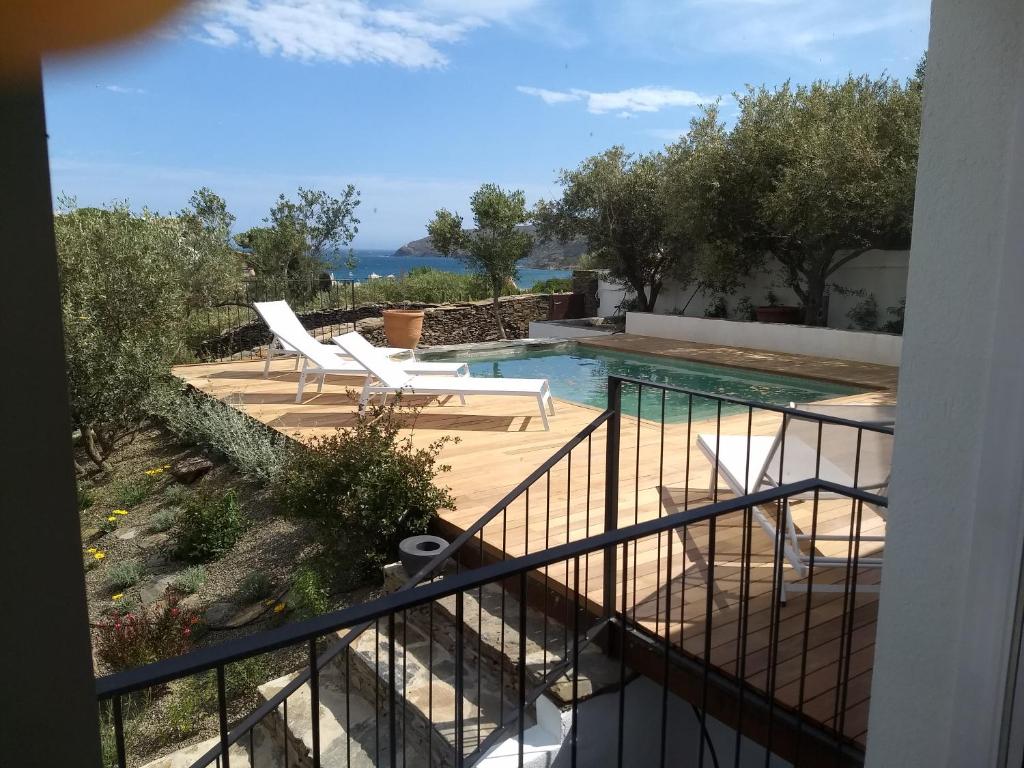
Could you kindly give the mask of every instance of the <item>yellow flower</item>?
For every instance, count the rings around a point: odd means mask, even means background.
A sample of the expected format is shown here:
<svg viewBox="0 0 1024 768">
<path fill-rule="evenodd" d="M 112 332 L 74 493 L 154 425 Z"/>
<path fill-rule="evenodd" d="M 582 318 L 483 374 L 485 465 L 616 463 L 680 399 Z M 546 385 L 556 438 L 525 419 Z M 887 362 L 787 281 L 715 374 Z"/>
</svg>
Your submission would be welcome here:
<svg viewBox="0 0 1024 768">
<path fill-rule="evenodd" d="M 107 521 L 112 522 L 117 520 L 116 516 L 112 515 L 111 515 L 107 517 Z"/>
<path fill-rule="evenodd" d="M 90 547 L 85 551 L 90 554 L 97 552 L 96 551 L 98 550 L 94 547 Z"/>
<path fill-rule="evenodd" d="M 112 596 L 112 600 L 116 602 L 120 600 L 124 597 L 124 593 L 118 593 L 113 595 Z"/>
<path fill-rule="evenodd" d="M 97 560 L 101 560 L 105 558 L 105 553 L 101 551 L 96 551 L 93 556 Z"/>
<path fill-rule="evenodd" d="M 170 463 L 165 465 L 163 465 L 162 469 L 170 469 L 171 467 Z"/>
<path fill-rule="evenodd" d="M 115 515 L 119 515 L 123 516 L 128 514 L 128 511 L 123 509 L 116 509 L 111 512 Z"/>
<path fill-rule="evenodd" d="M 279 602 L 274 606 L 273 611 L 274 613 L 278 614 L 282 613 L 285 609 L 285 603 Z"/>
</svg>

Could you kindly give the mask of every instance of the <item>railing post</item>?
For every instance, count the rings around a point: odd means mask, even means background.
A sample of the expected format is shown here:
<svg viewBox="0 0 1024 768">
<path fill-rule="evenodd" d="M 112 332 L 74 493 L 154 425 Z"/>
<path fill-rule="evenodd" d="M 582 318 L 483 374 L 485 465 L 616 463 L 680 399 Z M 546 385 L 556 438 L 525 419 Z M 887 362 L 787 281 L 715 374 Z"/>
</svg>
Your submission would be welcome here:
<svg viewBox="0 0 1024 768">
<path fill-rule="evenodd" d="M 620 446 L 621 402 L 621 380 L 613 376 L 608 377 L 608 408 L 612 413 L 607 422 L 605 481 L 605 532 L 616 530 L 618 525 L 619 460 Z M 616 583 L 616 548 L 613 544 L 604 550 L 604 580 L 603 584 L 604 618 L 612 618 L 615 609 Z"/>
</svg>

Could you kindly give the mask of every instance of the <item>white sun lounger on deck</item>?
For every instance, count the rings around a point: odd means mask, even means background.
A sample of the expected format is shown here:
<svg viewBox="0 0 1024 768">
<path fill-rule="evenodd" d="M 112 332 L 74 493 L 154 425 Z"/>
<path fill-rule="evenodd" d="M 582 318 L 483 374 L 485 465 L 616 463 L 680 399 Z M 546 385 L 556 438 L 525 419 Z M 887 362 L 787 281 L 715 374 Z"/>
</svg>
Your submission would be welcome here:
<svg viewBox="0 0 1024 768">
<path fill-rule="evenodd" d="M 356 332 L 334 337 L 334 342 L 344 349 L 373 375 L 367 377 L 360 400 L 360 409 L 364 408 L 370 397 L 375 394 L 392 394 L 405 393 L 430 396 L 457 395 L 463 398 L 468 395 L 530 396 L 536 399 L 545 430 L 549 430 L 548 411 L 554 415 L 554 406 L 547 379 L 495 378 L 475 378 L 469 377 L 445 378 L 416 375 L 409 369 L 403 368 L 401 364 L 388 359 Z"/>
<path fill-rule="evenodd" d="M 294 357 L 296 371 L 302 357 L 301 353 L 281 336 L 279 330 L 292 337 L 304 334 L 321 346 L 325 352 L 334 354 L 343 359 L 351 359 L 340 347 L 318 341 L 311 336 L 285 300 L 264 302 L 255 302 L 253 306 L 272 332 L 273 338 L 268 347 L 263 377 L 268 377 L 271 360 L 275 357 Z M 397 347 L 382 347 L 379 350 L 388 357 L 406 355 L 415 360 L 414 350 Z"/>
<path fill-rule="evenodd" d="M 331 344 L 324 344 L 313 338 L 297 320 L 292 325 L 286 319 L 271 328 L 282 341 L 292 347 L 302 359 L 296 398 L 296 402 L 301 402 L 306 379 L 311 375 L 318 377 L 318 392 L 322 391 L 326 375 L 340 375 L 370 377 L 368 369 L 358 361 L 345 354 L 344 350 Z M 424 376 L 469 377 L 469 369 L 466 363 L 446 362 L 391 361 L 382 353 L 381 358 L 401 370 L 413 375 Z M 379 352 L 356 332 L 349 335 L 359 338 L 371 351 Z M 272 311 L 269 316 L 275 317 Z"/>
<path fill-rule="evenodd" d="M 720 476 L 735 495 L 743 495 L 811 478 L 817 478 L 883 496 L 887 494 L 891 465 L 893 435 L 852 426 L 818 421 L 813 415 L 824 415 L 876 426 L 894 426 L 896 406 L 868 405 L 790 404 L 794 408 L 808 412 L 808 419 L 787 413 L 779 430 L 774 436 L 715 434 L 699 434 L 696 443 L 711 464 L 710 488 L 713 493 Z M 801 543 L 811 540 L 811 533 L 798 533 L 787 500 L 784 554 L 800 578 L 805 578 L 810 571 L 811 559 L 801 548 Z M 752 512 L 754 519 L 775 542 L 777 535 L 776 521 L 756 507 Z M 812 560 L 815 567 L 847 567 L 849 558 L 816 554 Z M 816 533 L 814 542 L 851 540 L 850 534 Z M 857 557 L 859 567 L 881 567 L 882 557 Z M 814 591 L 835 591 L 843 586 L 814 583 Z M 864 535 L 857 537 L 862 542 L 883 542 L 884 535 Z M 818 491 L 818 499 L 844 497 Z M 877 587 L 858 586 L 858 591 L 877 591 Z M 813 493 L 797 498 L 815 498 Z M 783 601 L 787 583 L 783 580 Z"/>
</svg>

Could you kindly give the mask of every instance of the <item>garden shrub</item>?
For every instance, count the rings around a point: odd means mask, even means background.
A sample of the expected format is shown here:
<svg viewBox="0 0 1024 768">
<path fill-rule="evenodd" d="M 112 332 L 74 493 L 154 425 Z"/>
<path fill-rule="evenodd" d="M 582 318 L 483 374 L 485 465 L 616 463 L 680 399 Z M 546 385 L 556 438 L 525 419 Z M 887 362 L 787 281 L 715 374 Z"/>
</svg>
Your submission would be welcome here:
<svg viewBox="0 0 1024 768">
<path fill-rule="evenodd" d="M 273 589 L 273 582 L 269 575 L 262 571 L 254 571 L 242 579 L 238 590 L 239 598 L 245 602 L 252 603 L 265 598 L 269 596 Z"/>
<path fill-rule="evenodd" d="M 285 455 L 284 439 L 265 426 L 246 416 L 225 403 L 199 394 L 185 392 L 169 384 L 150 400 L 151 411 L 162 420 L 169 430 L 187 442 L 206 447 L 223 456 L 241 472 L 263 481 L 270 481 L 278 474 Z"/>
<path fill-rule="evenodd" d="M 113 563 L 107 567 L 104 576 L 108 587 L 115 591 L 121 591 L 134 585 L 140 581 L 144 573 L 143 565 L 138 561 L 130 560 Z"/>
<path fill-rule="evenodd" d="M 87 488 L 78 483 L 77 488 L 77 501 L 79 511 L 85 511 L 93 505 L 94 501 L 93 493 Z"/>
<path fill-rule="evenodd" d="M 171 507 L 158 511 L 151 516 L 148 523 L 147 530 L 152 533 L 161 533 L 170 530 L 174 525 L 181 508 Z"/>
<path fill-rule="evenodd" d="M 154 476 L 144 474 L 140 477 L 124 478 L 115 483 L 112 492 L 116 503 L 123 507 L 130 508 L 139 504 L 149 496 L 153 489 L 155 482 Z"/>
<path fill-rule="evenodd" d="M 124 613 L 114 613 L 109 621 L 97 626 L 97 636 L 96 647 L 99 658 L 116 672 L 184 653 L 191 648 L 193 631 L 199 620 L 194 613 L 179 606 L 177 598 L 168 591 L 163 599 L 154 604 L 149 610 Z"/>
<path fill-rule="evenodd" d="M 298 568 L 294 576 L 291 591 L 293 599 L 292 609 L 296 617 L 300 619 L 310 618 L 327 612 L 329 605 L 328 601 L 329 593 L 324 578 L 319 569 L 310 563 L 306 563 Z"/>
<path fill-rule="evenodd" d="M 847 313 L 847 317 L 851 320 L 853 327 L 860 330 L 871 331 L 876 330 L 878 326 L 879 312 L 877 302 L 873 294 L 869 294 L 865 298 L 852 307 Z"/>
<path fill-rule="evenodd" d="M 245 529 L 245 520 L 238 503 L 235 491 L 230 490 L 219 498 L 206 494 L 198 494 L 188 501 L 175 520 L 174 534 L 177 555 L 188 562 L 199 563 L 215 559 L 230 550 Z"/>
<path fill-rule="evenodd" d="M 550 278 L 535 283 L 528 289 L 528 293 L 543 294 L 564 293 L 572 291 L 572 278 Z"/>
<path fill-rule="evenodd" d="M 172 583 L 173 587 L 179 592 L 186 594 L 193 594 L 201 588 L 206 580 L 207 574 L 205 568 L 200 565 L 194 565 L 185 569 L 176 576 Z"/>
<path fill-rule="evenodd" d="M 424 448 L 414 448 L 409 439 L 399 439 L 398 405 L 394 402 L 385 406 L 373 407 L 360 417 L 354 427 L 312 440 L 308 447 L 298 446 L 291 450 L 279 479 L 274 486 L 275 499 L 284 513 L 312 520 L 321 530 L 321 539 L 338 564 L 350 569 L 351 577 L 364 580 L 397 555 L 398 542 L 407 536 L 425 532 L 429 522 L 441 508 L 454 508 L 454 502 L 447 489 L 435 486 L 434 477 L 450 468 L 437 464 L 438 453 L 451 438 L 445 437 Z"/>
</svg>

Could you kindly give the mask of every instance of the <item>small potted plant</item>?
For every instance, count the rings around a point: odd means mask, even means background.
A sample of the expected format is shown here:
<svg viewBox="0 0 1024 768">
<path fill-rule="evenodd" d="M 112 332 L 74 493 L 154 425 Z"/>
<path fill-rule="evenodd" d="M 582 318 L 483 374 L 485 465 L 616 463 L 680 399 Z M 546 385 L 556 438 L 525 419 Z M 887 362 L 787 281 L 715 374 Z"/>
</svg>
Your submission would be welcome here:
<svg viewBox="0 0 1024 768">
<path fill-rule="evenodd" d="M 795 306 L 780 305 L 778 298 L 770 287 L 765 296 L 767 305 L 756 307 L 756 318 L 758 322 L 767 323 L 799 324 L 802 320 L 803 316 L 802 308 Z"/>
</svg>

